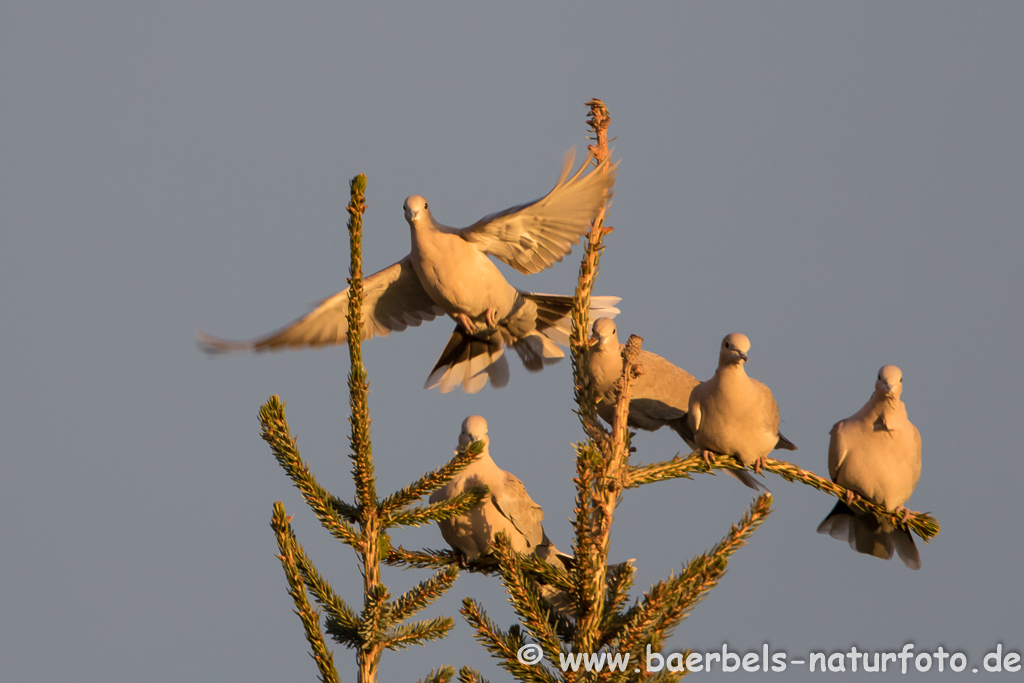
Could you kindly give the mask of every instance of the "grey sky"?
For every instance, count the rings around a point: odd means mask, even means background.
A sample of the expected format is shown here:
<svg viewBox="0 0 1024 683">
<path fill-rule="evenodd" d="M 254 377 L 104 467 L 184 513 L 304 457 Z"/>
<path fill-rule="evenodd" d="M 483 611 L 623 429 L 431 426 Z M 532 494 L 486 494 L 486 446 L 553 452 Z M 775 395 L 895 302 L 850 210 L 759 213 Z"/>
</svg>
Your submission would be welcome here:
<svg viewBox="0 0 1024 683">
<path fill-rule="evenodd" d="M 438 221 L 457 226 L 549 191 L 566 148 L 585 146 L 585 100 L 598 96 L 608 104 L 620 171 L 597 292 L 624 297 L 618 329 L 705 380 L 713 372 L 722 335 L 742 330 L 753 342 L 749 372 L 774 389 L 796 464 L 825 474 L 828 429 L 865 403 L 881 364 L 901 365 L 908 411 L 924 437 L 923 474 L 909 508 L 934 512 L 944 530 L 922 549 L 922 571 L 862 556 L 813 531 L 834 500 L 769 475 L 777 510 L 734 559 L 724 580 L 677 631 L 672 648 L 786 651 L 792 659 L 813 650 L 957 650 L 975 667 L 996 644 L 1022 651 L 1020 507 L 1024 173 L 1023 4 L 1014 2 L 517 3 L 513 5 L 311 2 L 54 3 L 37 0 L 0 6 L 0 428 L 4 437 L 0 491 L 5 547 L 0 557 L 0 679 L 7 681 L 219 681 L 316 679 L 268 529 L 272 503 L 282 499 L 312 557 L 348 600 L 359 603 L 356 557 L 322 531 L 259 437 L 256 410 L 272 392 L 282 395 L 302 453 L 326 486 L 349 498 L 344 348 L 209 360 L 194 348 L 196 330 L 243 339 L 283 325 L 344 285 L 348 259 L 344 208 L 351 176 L 368 174 L 365 263 L 371 273 L 409 252 L 402 202 L 409 193 L 425 195 Z M 393 490 L 449 458 L 465 415 L 487 416 L 495 461 L 518 475 L 547 513 L 547 532 L 562 548 L 570 545 L 572 442 L 579 439 L 568 361 L 530 376 L 513 357 L 510 386 L 469 396 L 420 389 L 452 326 L 437 322 L 365 344 L 380 492 Z M 613 528 L 612 560 L 636 557 L 641 590 L 716 542 L 749 504 L 749 491 L 727 477 L 700 477 L 627 493 Z M 456 615 L 457 631 L 441 644 L 384 656 L 382 680 L 413 681 L 442 663 L 478 665 L 492 681 L 505 680 L 456 613 L 462 596 L 477 596 L 501 625 L 513 620 L 496 579 L 465 575 L 428 615 Z M 580 249 L 559 265 L 529 278 L 505 269 L 512 284 L 531 291 L 572 293 Z M 639 462 L 670 458 L 684 446 L 668 431 L 637 436 Z M 406 547 L 442 547 L 437 529 L 398 533 Z M 390 569 L 384 577 L 398 592 L 428 574 Z M 343 680 L 355 679 L 352 653 L 334 648 Z M 787 680 L 819 679 L 790 669 Z"/>
</svg>

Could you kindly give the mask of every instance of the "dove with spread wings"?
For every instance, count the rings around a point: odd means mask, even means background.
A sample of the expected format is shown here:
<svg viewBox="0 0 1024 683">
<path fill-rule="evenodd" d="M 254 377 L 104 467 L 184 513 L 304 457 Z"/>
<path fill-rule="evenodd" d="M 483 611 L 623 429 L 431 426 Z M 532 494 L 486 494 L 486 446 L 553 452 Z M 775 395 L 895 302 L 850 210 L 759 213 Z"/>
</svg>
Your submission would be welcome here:
<svg viewBox="0 0 1024 683">
<path fill-rule="evenodd" d="M 412 327 L 446 314 L 457 322 L 454 331 L 424 385 L 446 393 L 460 385 L 466 393 L 478 393 L 489 381 L 496 387 L 506 386 L 510 374 L 503 347 L 513 347 L 528 370 L 537 371 L 565 356 L 559 345 L 568 346 L 573 296 L 527 293 L 509 284 L 490 256 L 494 256 L 524 274 L 536 273 L 560 261 L 582 237 L 612 194 L 617 168 L 606 160 L 587 171 L 589 162 L 571 174 L 575 153 L 568 153 L 558 183 L 545 197 L 486 216 L 462 230 L 436 222 L 425 198 L 416 195 L 406 198 L 404 212 L 411 231 L 411 252 L 395 264 L 364 278 L 361 337 L 365 339 Z M 321 301 L 313 311 L 277 331 L 250 341 L 228 341 L 199 332 L 199 346 L 207 352 L 260 351 L 323 346 L 347 342 L 348 289 Z M 614 317 L 619 297 L 603 296 L 591 298 L 591 316 Z"/>
</svg>

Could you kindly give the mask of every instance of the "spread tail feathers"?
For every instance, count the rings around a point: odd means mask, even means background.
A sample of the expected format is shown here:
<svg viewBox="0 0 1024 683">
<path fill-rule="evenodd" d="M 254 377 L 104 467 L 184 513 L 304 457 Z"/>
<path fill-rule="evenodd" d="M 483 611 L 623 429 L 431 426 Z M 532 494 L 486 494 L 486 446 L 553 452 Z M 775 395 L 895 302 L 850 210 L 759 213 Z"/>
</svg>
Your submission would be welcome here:
<svg viewBox="0 0 1024 683">
<path fill-rule="evenodd" d="M 509 377 L 509 366 L 503 354 L 502 344 L 488 340 L 484 340 L 468 335 L 457 325 L 440 357 L 433 368 L 425 383 L 425 389 L 439 388 L 440 393 L 448 393 L 461 384 L 465 393 L 476 393 L 484 387 L 489 379 L 496 388 L 506 387 Z"/>
<path fill-rule="evenodd" d="M 562 346 L 568 346 L 571 332 L 571 317 L 573 302 L 573 296 L 554 295 L 522 292 L 522 296 L 536 307 L 536 329 L 549 339 Z M 590 306 L 590 316 L 591 320 L 601 317 L 614 318 L 620 311 L 615 305 L 622 299 L 618 297 L 610 296 L 591 297 Z"/>
<path fill-rule="evenodd" d="M 458 324 L 424 384 L 427 389 L 438 388 L 441 393 L 447 393 L 459 386 L 467 393 L 477 393 L 490 381 L 495 388 L 502 388 L 508 383 L 509 370 L 503 347 L 507 345 L 515 349 L 527 370 L 536 372 L 564 357 L 564 352 L 558 345 L 568 346 L 569 340 L 573 297 L 522 292 L 517 306 L 511 314 L 499 322 L 497 330 L 486 330 L 478 334 L 470 334 Z M 614 306 L 620 299 L 616 297 L 604 296 L 591 298 L 591 316 L 613 317 L 620 311 Z"/>
<path fill-rule="evenodd" d="M 858 514 L 840 500 L 817 528 L 817 532 L 848 543 L 852 549 L 860 553 L 870 555 L 884 559 L 891 559 L 894 549 L 906 566 L 912 569 L 921 569 L 921 559 L 909 530 L 893 528 L 890 524 L 881 522 L 872 515 Z"/>
</svg>

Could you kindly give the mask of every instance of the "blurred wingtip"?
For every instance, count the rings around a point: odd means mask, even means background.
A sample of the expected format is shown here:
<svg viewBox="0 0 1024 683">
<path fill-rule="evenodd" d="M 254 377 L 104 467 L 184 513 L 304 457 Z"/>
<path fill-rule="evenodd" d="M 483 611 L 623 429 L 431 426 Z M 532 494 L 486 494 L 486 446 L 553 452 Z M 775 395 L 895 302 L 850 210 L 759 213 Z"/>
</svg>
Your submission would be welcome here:
<svg viewBox="0 0 1024 683">
<path fill-rule="evenodd" d="M 222 339 L 208 334 L 200 330 L 196 340 L 196 344 L 199 349 L 208 355 L 215 356 L 233 352 L 253 350 L 254 346 L 251 342 L 237 341 Z"/>
</svg>

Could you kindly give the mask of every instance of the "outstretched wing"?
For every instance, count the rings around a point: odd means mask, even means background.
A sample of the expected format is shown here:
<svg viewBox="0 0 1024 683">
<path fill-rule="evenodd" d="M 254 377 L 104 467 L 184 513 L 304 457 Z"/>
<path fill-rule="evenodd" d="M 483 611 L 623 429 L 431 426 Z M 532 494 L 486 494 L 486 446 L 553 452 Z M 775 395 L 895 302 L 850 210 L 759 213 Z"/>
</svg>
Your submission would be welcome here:
<svg viewBox="0 0 1024 683">
<path fill-rule="evenodd" d="M 364 295 L 362 311 L 361 338 L 366 339 L 376 336 L 386 336 L 392 331 L 400 331 L 444 314 L 443 310 L 434 303 L 422 286 L 408 257 L 364 279 Z M 349 288 L 320 302 L 313 311 L 276 332 L 250 341 L 234 341 L 221 339 L 199 332 L 199 346 L 209 353 L 274 350 L 289 347 L 314 347 L 347 342 Z"/>
<path fill-rule="evenodd" d="M 541 199 L 486 216 L 472 225 L 459 231 L 461 236 L 484 252 L 492 255 L 525 274 L 536 273 L 561 260 L 588 230 L 590 224 L 612 192 L 616 177 L 616 168 L 607 160 L 586 174 L 589 163 L 585 163 L 570 177 L 575 155 L 574 149 L 566 155 L 559 181 L 550 193 Z"/>
</svg>

